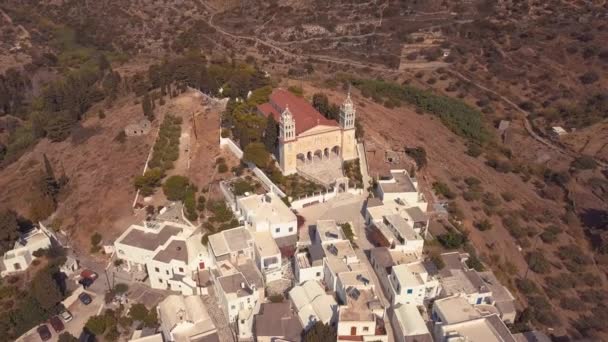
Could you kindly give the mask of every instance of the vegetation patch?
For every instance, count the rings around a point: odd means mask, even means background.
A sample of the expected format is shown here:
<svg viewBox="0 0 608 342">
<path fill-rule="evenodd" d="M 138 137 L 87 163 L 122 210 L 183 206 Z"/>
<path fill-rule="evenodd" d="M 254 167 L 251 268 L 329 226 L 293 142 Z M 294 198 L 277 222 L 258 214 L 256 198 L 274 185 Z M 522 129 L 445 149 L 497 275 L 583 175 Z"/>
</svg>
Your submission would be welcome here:
<svg viewBox="0 0 608 342">
<path fill-rule="evenodd" d="M 349 187 L 352 187 L 360 189 L 363 188 L 363 180 L 360 168 L 360 164 L 359 159 L 348 161 L 343 162 L 343 169 L 345 174 L 349 179 Z"/>
</svg>

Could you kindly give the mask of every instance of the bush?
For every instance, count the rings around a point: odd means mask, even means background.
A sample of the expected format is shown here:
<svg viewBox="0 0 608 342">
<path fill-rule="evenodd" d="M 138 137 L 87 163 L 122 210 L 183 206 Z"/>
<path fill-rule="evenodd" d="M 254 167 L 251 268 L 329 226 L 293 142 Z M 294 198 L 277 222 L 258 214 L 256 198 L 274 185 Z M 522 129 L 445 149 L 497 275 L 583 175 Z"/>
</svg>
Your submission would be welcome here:
<svg viewBox="0 0 608 342">
<path fill-rule="evenodd" d="M 224 173 L 228 171 L 228 168 L 226 164 L 222 163 L 220 165 L 219 163 L 217 169 L 219 173 Z"/>
<path fill-rule="evenodd" d="M 406 154 L 412 158 L 416 163 L 418 171 L 419 170 L 425 166 L 427 165 L 427 155 L 425 149 L 422 147 L 416 147 L 414 148 L 406 148 L 405 150 Z"/>
<path fill-rule="evenodd" d="M 597 166 L 597 162 L 590 156 L 584 155 L 575 159 L 570 165 L 576 169 L 582 170 L 586 170 L 595 169 Z"/>
<path fill-rule="evenodd" d="M 533 251 L 526 254 L 526 260 L 531 270 L 536 273 L 543 274 L 548 273 L 551 268 L 550 264 L 542 252 L 538 251 Z"/>
<path fill-rule="evenodd" d="M 552 226 L 547 227 L 540 235 L 541 240 L 545 243 L 552 243 L 556 241 L 559 235 L 562 231 L 560 227 L 555 225 L 550 225 Z"/>
<path fill-rule="evenodd" d="M 470 156 L 475 158 L 479 157 L 482 153 L 483 152 L 481 147 L 479 145 L 471 143 L 470 142 L 467 146 L 467 150 L 465 153 Z"/>
<path fill-rule="evenodd" d="M 260 143 L 249 143 L 245 148 L 243 159 L 248 162 L 250 162 L 254 164 L 260 168 L 265 169 L 268 164 L 270 159 L 270 155 L 266 149 L 264 144 Z"/>
<path fill-rule="evenodd" d="M 96 232 L 91 236 L 90 241 L 91 239 L 91 244 L 92 246 L 96 246 L 100 244 L 102 240 L 102 236 L 98 233 Z"/>
<path fill-rule="evenodd" d="M 501 196 L 505 202 L 510 202 L 514 200 L 515 198 L 514 194 L 510 192 L 503 192 L 502 191 Z"/>
<path fill-rule="evenodd" d="M 163 175 L 162 170 L 156 168 L 152 168 L 147 170 L 144 174 L 136 177 L 134 183 L 135 188 L 139 190 L 141 195 L 145 197 L 152 195 L 155 191 L 156 188 L 160 186 Z"/>
<path fill-rule="evenodd" d="M 129 310 L 129 317 L 135 321 L 138 321 L 143 322 L 147 318 L 149 314 L 149 310 L 142 304 L 138 303 L 134 304 L 133 304 Z"/>
<path fill-rule="evenodd" d="M 467 240 L 466 236 L 465 236 L 452 230 L 450 232 L 437 236 L 438 241 L 447 249 L 457 249 L 461 247 Z"/>
<path fill-rule="evenodd" d="M 529 295 L 531 294 L 538 293 L 539 289 L 537 285 L 531 280 L 527 279 L 516 279 L 516 285 L 519 290 L 525 295 Z"/>
<path fill-rule="evenodd" d="M 492 225 L 491 222 L 487 219 L 483 219 L 483 220 L 475 222 L 474 226 L 479 230 L 482 231 L 486 231 L 492 229 Z"/>
<path fill-rule="evenodd" d="M 431 260 L 438 270 L 440 270 L 444 268 L 445 267 L 445 263 L 438 252 L 432 252 L 430 258 Z"/>
<path fill-rule="evenodd" d="M 585 305 L 580 299 L 571 297 L 562 297 L 560 300 L 560 307 L 567 310 L 574 311 L 582 311 L 586 310 L 586 306 Z"/>
<path fill-rule="evenodd" d="M 454 192 L 447 186 L 447 184 L 438 181 L 433 183 L 433 188 L 436 194 L 440 195 L 448 199 L 454 199 L 456 196 Z"/>
<path fill-rule="evenodd" d="M 468 202 L 476 201 L 480 199 L 481 199 L 482 194 L 478 191 L 468 190 L 463 193 L 463 199 L 467 201 Z"/>
</svg>

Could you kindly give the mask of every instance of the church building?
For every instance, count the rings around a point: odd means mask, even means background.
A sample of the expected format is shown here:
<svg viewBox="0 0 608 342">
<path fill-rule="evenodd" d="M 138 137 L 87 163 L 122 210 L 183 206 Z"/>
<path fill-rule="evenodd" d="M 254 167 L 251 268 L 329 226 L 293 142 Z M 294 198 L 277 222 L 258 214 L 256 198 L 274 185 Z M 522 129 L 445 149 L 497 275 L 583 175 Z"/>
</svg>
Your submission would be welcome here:
<svg viewBox="0 0 608 342">
<path fill-rule="evenodd" d="M 319 169 L 325 166 L 339 163 L 340 167 L 343 161 L 357 159 L 355 132 L 355 108 L 349 94 L 340 108 L 339 122 L 326 118 L 313 107 L 310 103 L 286 90 L 280 89 L 275 89 L 270 96 L 268 103 L 261 104 L 257 108 L 260 113 L 266 117 L 272 115 L 279 124 L 280 130 L 278 148 L 280 169 L 284 175 L 290 175 L 307 168 Z"/>
</svg>

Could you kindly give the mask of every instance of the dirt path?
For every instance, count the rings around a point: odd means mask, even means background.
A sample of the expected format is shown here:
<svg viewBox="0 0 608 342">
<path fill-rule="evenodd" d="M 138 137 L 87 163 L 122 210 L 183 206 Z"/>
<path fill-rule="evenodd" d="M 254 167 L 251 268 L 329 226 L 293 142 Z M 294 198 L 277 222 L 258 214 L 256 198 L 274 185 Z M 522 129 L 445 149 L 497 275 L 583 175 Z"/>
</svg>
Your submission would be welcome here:
<svg viewBox="0 0 608 342">
<path fill-rule="evenodd" d="M 580 154 L 557 145 L 549 140 L 542 137 L 535 132 L 529 119 L 530 113 L 520 107 L 514 102 L 502 95 L 476 82 L 456 71 L 452 70 L 448 70 L 448 72 L 457 77 L 468 82 L 476 87 L 499 97 L 504 102 L 519 112 L 523 114 L 523 118 L 524 126 L 528 134 L 533 138 L 544 145 L 553 150 L 573 158 L 578 158 Z M 594 158 L 597 164 L 605 168 L 608 167 L 608 163 L 602 161 Z"/>
</svg>

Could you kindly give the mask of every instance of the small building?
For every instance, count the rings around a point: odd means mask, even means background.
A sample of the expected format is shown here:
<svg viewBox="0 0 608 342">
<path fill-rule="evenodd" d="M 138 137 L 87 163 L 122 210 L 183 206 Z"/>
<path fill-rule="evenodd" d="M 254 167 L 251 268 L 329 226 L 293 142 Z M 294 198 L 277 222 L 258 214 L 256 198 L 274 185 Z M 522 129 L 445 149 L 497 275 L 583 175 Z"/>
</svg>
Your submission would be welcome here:
<svg viewBox="0 0 608 342">
<path fill-rule="evenodd" d="M 27 269 L 36 257 L 34 254 L 36 251 L 50 248 L 52 244 L 52 237 L 51 233 L 42 227 L 38 227 L 24 233 L 21 233 L 19 238 L 15 243 L 12 249 L 6 252 L 3 257 L 4 270 L 2 272 L 2 277 L 9 275 L 13 273 L 23 271 Z"/>
<path fill-rule="evenodd" d="M 380 301 L 371 289 L 361 290 L 352 287 L 347 289 L 347 296 L 344 305 L 339 306 L 339 312 L 337 330 L 337 341 L 379 341 L 388 342 L 388 336 L 384 324 L 384 319 L 385 311 Z"/>
<path fill-rule="evenodd" d="M 270 232 L 273 238 L 279 238 L 296 235 L 297 233 L 297 217 L 281 199 L 275 194 L 271 192 L 266 194 L 254 195 L 238 198 L 237 205 L 239 213 L 248 228 L 253 232 Z"/>
<path fill-rule="evenodd" d="M 302 283 L 310 280 L 323 281 L 324 275 L 324 265 L 323 260 L 324 256 L 322 248 L 320 244 L 314 244 L 307 247 L 306 251 L 296 254 L 294 262 L 294 268 L 297 284 L 302 284 Z"/>
<path fill-rule="evenodd" d="M 360 291 L 369 290 L 375 290 L 375 286 L 369 273 L 366 268 L 362 268 L 351 271 L 344 272 L 338 273 L 337 287 L 336 294 L 338 299 L 342 302 L 347 302 L 347 291 L 352 291 L 354 288 Z"/>
<path fill-rule="evenodd" d="M 333 296 L 326 294 L 321 285 L 317 281 L 311 280 L 294 287 L 289 291 L 289 297 L 293 304 L 296 310 L 302 327 L 306 330 L 313 326 L 317 321 L 335 326 L 337 318 L 338 306 L 336 301 Z"/>
<path fill-rule="evenodd" d="M 382 201 L 385 204 L 389 202 L 396 202 L 401 203 L 407 208 L 417 206 L 425 212 L 427 211 L 428 203 L 421 192 L 419 190 L 417 180 L 409 175 L 408 171 L 401 169 L 395 169 L 390 171 L 390 178 L 378 180 L 377 192 L 378 196 Z"/>
<path fill-rule="evenodd" d="M 346 239 L 342 230 L 337 224 L 335 220 L 318 220 L 316 224 L 315 238 L 313 243 L 317 243 L 324 244 L 333 242 L 342 241 Z"/>
<path fill-rule="evenodd" d="M 396 341 L 411 342 L 433 342 L 433 339 L 423 318 L 418 308 L 415 304 L 399 304 L 395 306 L 394 305 L 391 317 L 391 322 Z"/>
<path fill-rule="evenodd" d="M 391 249 L 407 253 L 414 253 L 418 255 L 422 255 L 424 240 L 422 236 L 416 232 L 410 222 L 406 221 L 401 215 L 394 214 L 392 215 L 384 216 L 382 221 L 373 224 L 382 236 L 384 240 L 388 242 L 388 247 Z"/>
<path fill-rule="evenodd" d="M 297 314 L 293 311 L 289 302 L 281 303 L 265 303 L 261 305 L 260 313 L 254 317 L 254 333 L 257 342 L 272 342 L 278 340 L 288 342 L 300 342 L 303 329 Z"/>
<path fill-rule="evenodd" d="M 194 228 L 188 225 L 165 221 L 159 222 L 151 221 L 145 222 L 143 226 L 139 225 L 132 225 L 124 231 L 119 238 L 115 240 L 114 245 L 117 258 L 124 260 L 123 267 L 128 271 L 133 271 L 145 273 L 146 269 L 145 264 L 155 256 L 160 249 L 168 243 L 172 237 L 179 237 L 186 238 L 192 234 Z"/>
<path fill-rule="evenodd" d="M 192 296 L 170 295 L 157 306 L 160 328 L 165 341 L 186 342 L 195 341 L 218 341 L 217 330 L 200 296 Z"/>
<path fill-rule="evenodd" d="M 255 247 L 255 259 L 258 267 L 264 276 L 266 282 L 270 282 L 282 278 L 281 263 L 281 252 L 278 247 L 276 242 L 268 231 L 263 231 L 254 233 Z"/>
<path fill-rule="evenodd" d="M 552 138 L 557 139 L 561 138 L 563 136 L 567 135 L 568 133 L 565 129 L 560 126 L 553 126 L 551 129 L 551 134 Z"/>
<path fill-rule="evenodd" d="M 438 272 L 438 278 L 441 285 L 441 297 L 459 296 L 467 300 L 469 304 L 473 305 L 495 313 L 506 322 L 513 323 L 515 316 L 515 300 L 510 291 L 499 282 L 491 271 L 481 272 L 469 268 L 466 264 L 469 256 L 466 253 L 454 252 L 444 253 L 440 256 L 444 262 L 445 267 Z"/>
<path fill-rule="evenodd" d="M 147 262 L 146 265 L 150 282 L 150 287 L 158 289 L 167 289 L 180 292 L 184 295 L 202 294 L 199 290 L 200 285 L 196 283 L 199 278 L 198 272 L 210 266 L 211 260 L 206 247 L 201 242 L 202 234 L 198 233 L 186 238 L 175 237 L 171 239 L 169 243 L 159 249 L 152 259 Z"/>
<path fill-rule="evenodd" d="M 430 276 L 423 263 L 419 261 L 411 263 L 394 266 L 391 274 L 389 278 L 389 293 L 388 298 L 392 305 L 401 304 L 412 304 L 420 306 L 424 305 L 426 300 L 434 299 L 440 294 L 440 288 L 438 280 L 434 277 Z"/>
<path fill-rule="evenodd" d="M 432 320 L 434 324 L 433 333 L 435 340 L 440 342 L 460 340 L 496 342 L 517 342 L 506 325 L 494 311 L 485 309 L 494 308 L 491 306 L 472 306 L 465 297 L 459 295 L 436 300 L 433 304 L 432 311 Z"/>
<path fill-rule="evenodd" d="M 209 244 L 210 252 L 214 265 L 221 261 L 230 261 L 236 264 L 239 257 L 243 257 L 251 259 L 255 259 L 254 250 L 254 238 L 246 227 L 242 226 L 236 228 L 225 230 L 209 236 Z"/>
<path fill-rule="evenodd" d="M 254 284 L 249 282 L 243 274 L 243 273 L 236 271 L 237 272 L 216 278 L 216 293 L 225 316 L 229 322 L 236 322 L 240 311 L 246 309 L 253 309 L 258 304 L 260 299 L 259 288 Z"/>
<path fill-rule="evenodd" d="M 356 255 L 356 254 L 349 241 L 345 240 L 324 244 L 322 247 L 325 257 L 324 258 L 324 266 L 323 270 L 324 276 L 324 284 L 332 291 L 337 291 L 337 279 L 339 273 L 352 271 L 355 265 L 360 266 L 360 262 Z"/>
</svg>

